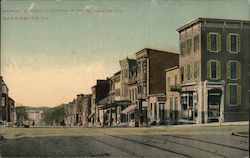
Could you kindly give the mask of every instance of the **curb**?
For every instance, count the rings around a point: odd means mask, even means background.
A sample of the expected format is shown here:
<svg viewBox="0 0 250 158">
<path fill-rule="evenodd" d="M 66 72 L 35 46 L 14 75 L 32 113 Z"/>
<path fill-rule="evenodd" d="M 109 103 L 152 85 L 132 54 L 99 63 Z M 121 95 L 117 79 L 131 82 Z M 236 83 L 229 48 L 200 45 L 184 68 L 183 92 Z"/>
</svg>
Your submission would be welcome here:
<svg viewBox="0 0 250 158">
<path fill-rule="evenodd" d="M 234 132 L 231 134 L 236 136 L 243 137 L 247 137 L 248 139 L 249 135 L 250 134 L 242 134 L 239 132 L 240 133 L 236 132 Z"/>
</svg>

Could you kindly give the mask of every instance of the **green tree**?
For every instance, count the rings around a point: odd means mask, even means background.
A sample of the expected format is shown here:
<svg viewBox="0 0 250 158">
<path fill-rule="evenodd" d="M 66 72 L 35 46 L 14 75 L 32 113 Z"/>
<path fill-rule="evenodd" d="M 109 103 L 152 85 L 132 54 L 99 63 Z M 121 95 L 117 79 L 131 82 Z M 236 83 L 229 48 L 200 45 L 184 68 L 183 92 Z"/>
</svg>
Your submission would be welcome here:
<svg viewBox="0 0 250 158">
<path fill-rule="evenodd" d="M 64 104 L 59 106 L 58 106 L 54 108 L 49 112 L 45 114 L 44 113 L 43 121 L 48 125 L 52 125 L 54 123 L 59 124 L 60 121 L 61 123 L 64 119 L 65 115 Z"/>
</svg>

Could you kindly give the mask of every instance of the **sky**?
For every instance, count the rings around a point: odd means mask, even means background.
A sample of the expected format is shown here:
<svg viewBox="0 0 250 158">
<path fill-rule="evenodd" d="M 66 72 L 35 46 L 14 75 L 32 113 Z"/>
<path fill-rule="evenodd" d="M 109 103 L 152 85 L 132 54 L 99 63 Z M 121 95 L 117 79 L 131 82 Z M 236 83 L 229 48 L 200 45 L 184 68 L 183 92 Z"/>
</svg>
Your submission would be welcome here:
<svg viewBox="0 0 250 158">
<path fill-rule="evenodd" d="M 47 106 L 51 107 L 72 101 L 80 93 L 86 94 L 91 93 L 91 87 L 95 85 L 97 79 L 107 79 L 120 69 L 119 61 L 127 57 L 134 58 L 134 54 L 138 51 L 144 48 L 150 48 L 178 53 L 178 34 L 175 30 L 198 17 L 218 18 L 250 20 L 250 0 L 149 0 L 86 0 L 82 1 L 78 0 L 49 0 L 45 1 L 33 0 L 23 0 L 17 1 L 1 0 L 1 74 L 9 89 L 10 96 L 16 101 L 16 105 L 39 106 Z M 28 20 L 20 20 L 21 17 L 31 18 Z M 33 18 L 37 17 L 40 19 L 30 19 Z"/>
</svg>

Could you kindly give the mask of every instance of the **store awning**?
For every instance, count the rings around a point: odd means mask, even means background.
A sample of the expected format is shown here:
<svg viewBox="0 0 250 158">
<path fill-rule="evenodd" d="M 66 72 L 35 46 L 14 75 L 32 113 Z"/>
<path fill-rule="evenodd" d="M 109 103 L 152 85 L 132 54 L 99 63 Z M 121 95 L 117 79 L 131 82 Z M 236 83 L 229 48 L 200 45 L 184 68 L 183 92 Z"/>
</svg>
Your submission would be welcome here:
<svg viewBox="0 0 250 158">
<path fill-rule="evenodd" d="M 125 109 L 122 111 L 121 110 L 121 114 L 125 114 L 132 113 L 134 112 L 137 106 L 136 104 L 131 104 L 133 105 L 130 105 Z"/>
</svg>

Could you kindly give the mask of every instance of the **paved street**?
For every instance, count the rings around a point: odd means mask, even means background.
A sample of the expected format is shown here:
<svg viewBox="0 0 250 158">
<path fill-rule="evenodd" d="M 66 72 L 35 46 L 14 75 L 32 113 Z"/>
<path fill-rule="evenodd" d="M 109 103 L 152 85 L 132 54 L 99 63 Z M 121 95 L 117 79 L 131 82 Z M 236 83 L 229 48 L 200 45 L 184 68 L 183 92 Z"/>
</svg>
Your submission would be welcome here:
<svg viewBox="0 0 250 158">
<path fill-rule="evenodd" d="M 55 157 L 63 156 L 70 157 L 74 157 L 78 156 L 83 157 L 161 157 L 247 157 L 249 154 L 249 138 L 232 135 L 231 132 L 236 131 L 248 131 L 248 126 L 228 126 L 224 127 L 202 127 L 154 128 L 128 128 L 124 129 L 120 128 L 109 128 L 105 129 L 101 128 L 35 128 L 26 129 L 22 128 L 16 129 L 0 129 L 4 136 L 10 138 L 0 141 L 0 154 L 4 157 L 27 157 L 31 156 L 36 157 L 46 157 L 50 156 Z M 11 136 L 11 130 L 15 136 L 16 137 Z M 9 131 L 9 135 L 5 133 Z"/>
</svg>

